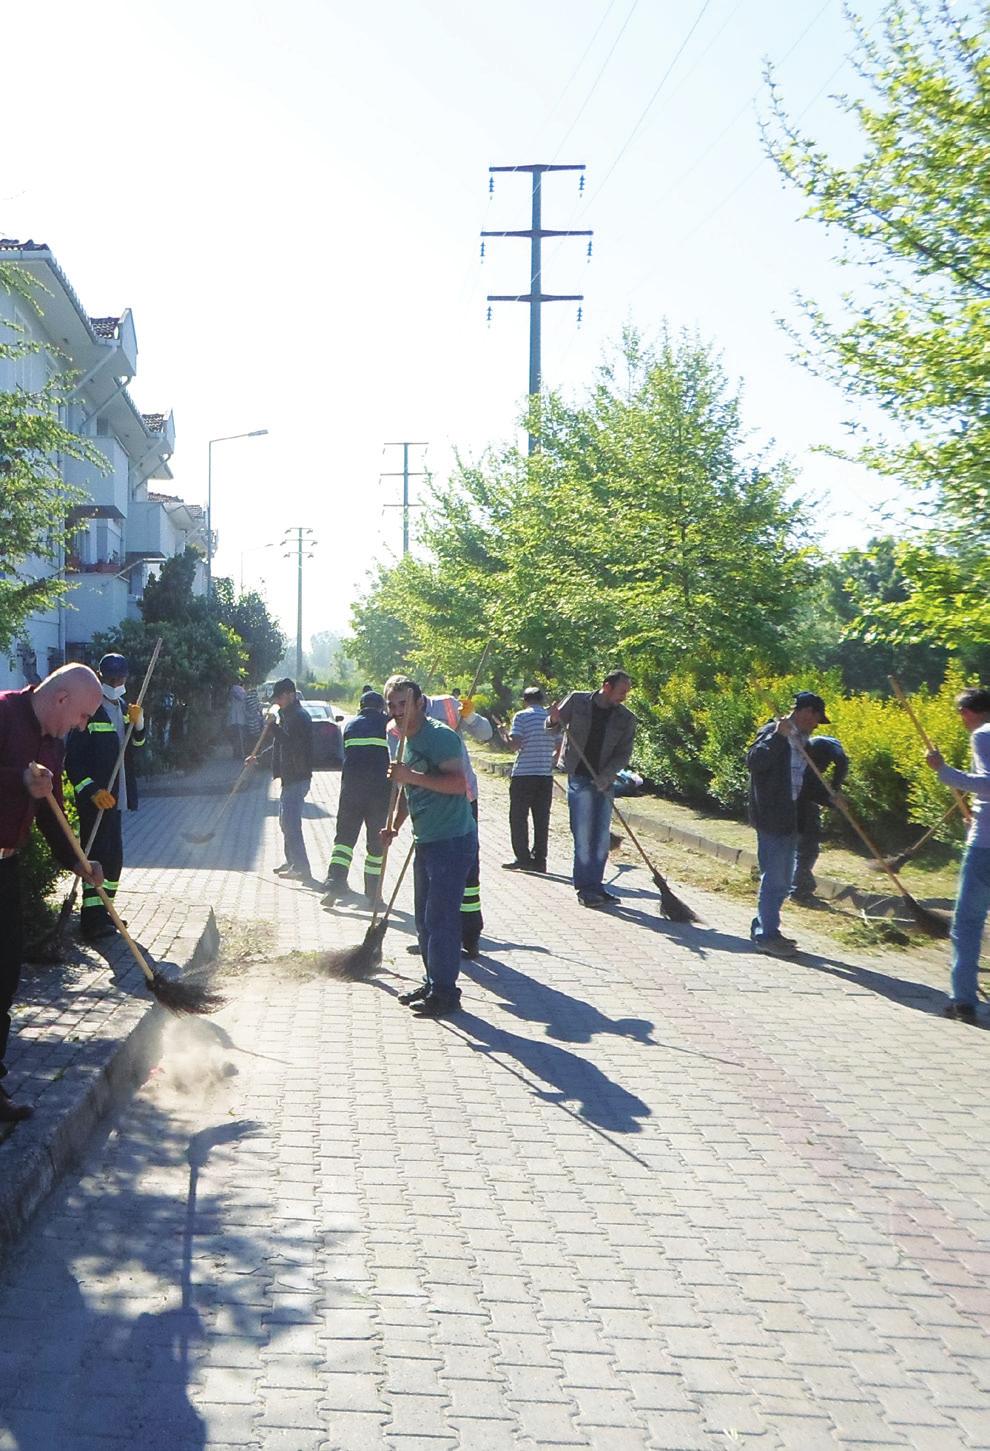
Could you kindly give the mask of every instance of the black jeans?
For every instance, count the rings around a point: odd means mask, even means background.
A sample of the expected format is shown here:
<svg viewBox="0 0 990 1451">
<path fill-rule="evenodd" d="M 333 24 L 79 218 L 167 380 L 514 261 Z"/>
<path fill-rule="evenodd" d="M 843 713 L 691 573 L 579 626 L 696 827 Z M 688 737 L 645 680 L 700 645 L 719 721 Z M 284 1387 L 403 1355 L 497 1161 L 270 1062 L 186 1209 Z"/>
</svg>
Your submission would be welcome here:
<svg viewBox="0 0 990 1451">
<path fill-rule="evenodd" d="M 17 856 L 0 860 L 0 1078 L 8 1071 L 3 1063 L 11 1025 L 10 1008 L 18 988 L 21 968 L 23 943 L 22 908 L 18 862 Z"/>
<path fill-rule="evenodd" d="M 792 891 L 812 893 L 816 886 L 814 868 L 820 854 L 821 838 L 821 806 L 811 801 L 798 801 L 797 806 L 797 846 L 795 870 Z"/>
<path fill-rule="evenodd" d="M 516 861 L 546 866 L 553 785 L 552 777 L 532 775 L 527 776 L 513 776 L 510 780 L 510 805 L 509 816 L 512 851 Z M 531 815 L 533 824 L 533 843 L 531 849 L 529 842 L 529 819 Z"/>
</svg>

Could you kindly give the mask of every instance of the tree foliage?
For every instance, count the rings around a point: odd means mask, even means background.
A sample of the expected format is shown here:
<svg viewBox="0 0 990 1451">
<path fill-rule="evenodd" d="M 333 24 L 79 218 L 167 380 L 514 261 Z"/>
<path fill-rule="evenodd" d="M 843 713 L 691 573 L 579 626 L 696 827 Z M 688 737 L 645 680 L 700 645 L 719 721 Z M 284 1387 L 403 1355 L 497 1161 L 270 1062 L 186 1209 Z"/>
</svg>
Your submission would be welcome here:
<svg viewBox="0 0 990 1451">
<path fill-rule="evenodd" d="M 614 361 L 603 366 L 589 397 L 576 407 L 551 394 L 540 406 L 541 451 L 528 458 L 511 449 L 457 467 L 448 483 L 434 483 L 420 536 L 428 557 L 380 568 L 367 597 L 355 608 L 353 654 L 377 678 L 400 666 L 449 683 L 467 683 L 488 640 L 492 642 L 486 674 L 502 706 L 523 676 L 561 685 L 582 685 L 620 661 L 641 680 L 660 680 L 684 664 L 711 678 L 724 668 L 786 661 L 801 588 L 812 576 L 810 549 L 800 539 L 803 512 L 789 497 L 793 481 L 786 467 L 745 457 L 737 398 L 712 352 L 695 338 L 662 336 L 653 348 L 629 331 Z"/>
<path fill-rule="evenodd" d="M 276 621 L 272 617 L 262 596 L 255 590 L 235 596 L 232 581 L 221 578 L 213 581 L 214 598 L 220 621 L 234 631 L 243 642 L 247 655 L 247 671 L 250 681 L 262 682 L 282 657 L 286 647 L 286 637 Z"/>
<path fill-rule="evenodd" d="M 30 389 L 19 387 L 0 392 L 0 650 L 6 650 L 20 634 L 29 616 L 51 608 L 68 588 L 59 567 L 60 553 L 69 536 L 67 521 L 70 508 L 86 496 L 67 485 L 61 475 L 61 458 L 84 459 L 102 470 L 107 465 L 95 447 L 60 424 L 58 409 L 67 402 L 72 380 L 68 373 L 56 370 L 41 387 Z M 54 365 L 58 356 L 38 340 L 26 337 L 17 322 L 0 319 L 0 360 L 12 360 L 32 354 L 47 354 Z M 22 269 L 0 264 L 0 291 L 16 296 L 40 313 L 35 288 Z M 38 575 L 24 568 L 29 560 L 40 561 L 43 571 Z"/>
<path fill-rule="evenodd" d="M 944 0 L 890 0 L 876 35 L 851 16 L 861 94 L 837 98 L 861 142 L 858 160 L 843 166 L 789 120 L 777 88 L 772 89 L 775 124 L 766 132 L 770 151 L 783 173 L 808 200 L 807 215 L 838 231 L 843 241 L 842 262 L 859 266 L 860 286 L 840 319 L 832 319 L 810 299 L 802 302 L 807 328 L 801 354 L 810 365 L 836 380 L 852 397 L 878 404 L 896 430 L 891 438 L 870 438 L 857 453 L 873 469 L 914 486 L 931 527 L 899 547 L 897 565 L 907 584 L 906 597 L 866 608 L 862 627 L 901 644 L 927 639 L 990 646 L 990 513 L 986 488 L 990 443 L 990 28 L 990 6 L 982 0 L 968 17 Z"/>
</svg>

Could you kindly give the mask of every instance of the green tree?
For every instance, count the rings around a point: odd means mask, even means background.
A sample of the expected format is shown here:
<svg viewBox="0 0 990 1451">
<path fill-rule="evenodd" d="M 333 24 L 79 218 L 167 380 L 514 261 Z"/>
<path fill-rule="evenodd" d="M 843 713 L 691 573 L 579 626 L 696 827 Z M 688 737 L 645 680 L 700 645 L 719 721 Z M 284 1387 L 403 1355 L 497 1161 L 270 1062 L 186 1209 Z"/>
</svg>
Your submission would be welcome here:
<svg viewBox="0 0 990 1451">
<path fill-rule="evenodd" d="M 896 564 L 907 585 L 903 599 L 879 600 L 863 614 L 863 628 L 903 645 L 934 638 L 954 647 L 990 645 L 990 520 L 986 486 L 990 436 L 990 5 L 978 3 L 967 17 L 940 0 L 890 0 L 875 36 L 853 17 L 855 60 L 863 94 L 837 98 L 860 141 L 858 158 L 843 166 L 790 121 L 770 75 L 775 123 L 767 130 L 768 148 L 783 173 L 809 201 L 805 215 L 823 222 L 843 239 L 842 264 L 858 267 L 860 285 L 836 320 L 808 298 L 801 301 L 807 327 L 798 342 L 804 361 L 842 386 L 851 397 L 879 405 L 895 429 L 891 438 L 871 437 L 856 453 L 869 467 L 918 489 L 919 509 L 932 526 L 899 545 Z"/>
<path fill-rule="evenodd" d="M 235 597 L 232 581 L 221 578 L 213 581 L 214 597 L 218 607 L 218 618 L 239 636 L 247 653 L 247 671 L 249 679 L 254 682 L 262 682 L 281 658 L 286 648 L 286 637 L 277 622 L 271 616 L 263 597 L 256 591 L 248 591 Z"/>
<path fill-rule="evenodd" d="M 14 388 L 0 392 L 0 649 L 7 650 L 21 632 L 30 615 L 50 609 L 69 588 L 59 568 L 60 553 L 69 538 L 68 517 L 70 508 L 84 499 L 84 493 L 65 484 L 60 461 L 66 457 L 84 460 L 103 470 L 106 462 L 92 445 L 60 424 L 57 410 L 68 401 L 72 379 L 66 371 L 54 371 L 43 385 L 34 389 Z M 59 360 L 57 354 L 37 340 L 28 338 L 16 322 L 0 318 L 0 361 L 45 354 L 53 365 Z M 21 268 L 0 264 L 0 292 L 15 296 L 41 313 L 35 287 Z M 25 569 L 26 562 L 37 559 L 44 570 L 39 576 Z"/>
</svg>

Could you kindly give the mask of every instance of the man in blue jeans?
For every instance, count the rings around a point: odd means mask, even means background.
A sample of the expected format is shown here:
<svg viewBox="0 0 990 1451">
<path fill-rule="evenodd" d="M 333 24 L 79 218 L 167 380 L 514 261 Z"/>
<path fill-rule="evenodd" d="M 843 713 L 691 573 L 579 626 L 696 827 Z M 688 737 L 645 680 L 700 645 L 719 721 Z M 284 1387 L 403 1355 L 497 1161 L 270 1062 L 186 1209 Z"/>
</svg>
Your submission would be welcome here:
<svg viewBox="0 0 990 1451">
<path fill-rule="evenodd" d="M 573 691 L 560 703 L 552 704 L 544 728 L 549 731 L 567 727 L 564 766 L 568 774 L 569 821 L 574 842 L 573 882 L 580 904 L 590 908 L 608 907 L 621 899 L 603 887 L 603 876 L 607 864 L 615 778 L 630 763 L 637 719 L 623 704 L 632 684 L 629 675 L 617 669 L 606 676 L 599 690 L 592 692 Z"/>
<path fill-rule="evenodd" d="M 424 984 L 399 999 L 423 1017 L 439 1018 L 457 1010 L 461 999 L 457 983 L 461 954 L 461 906 L 468 875 L 477 855 L 477 830 L 470 806 L 461 737 L 449 727 L 426 716 L 426 701 L 418 684 L 410 679 L 392 679 L 388 682 L 386 705 L 404 739 L 402 758 L 389 767 L 390 780 L 403 788 L 392 832 L 382 828 L 383 842 L 396 834 L 407 814 L 411 818 L 415 843 L 414 876 L 415 919 L 420 950 L 425 966 Z"/>
<path fill-rule="evenodd" d="M 951 931 L 953 950 L 950 1000 L 945 1009 L 945 1016 L 973 1025 L 977 1022 L 978 973 L 983 931 L 990 906 L 990 743 L 990 689 L 975 688 L 962 691 L 955 701 L 965 729 L 970 732 L 973 770 L 967 772 L 947 766 L 939 752 L 933 751 L 926 756 L 927 763 L 945 784 L 972 794 L 972 819 L 961 869 Z"/>
<path fill-rule="evenodd" d="M 790 892 L 794 878 L 798 825 L 798 804 L 807 767 L 805 751 L 815 726 L 829 723 L 822 697 L 810 691 L 797 692 L 792 711 L 787 715 L 762 727 L 746 757 L 750 775 L 749 818 L 756 831 L 760 877 L 757 911 L 751 926 L 751 937 L 758 950 L 774 957 L 793 957 L 798 949 L 795 941 L 780 932 L 781 908 Z"/>
<path fill-rule="evenodd" d="M 272 696 L 273 705 L 279 709 L 277 719 L 274 710 L 269 715 L 258 748 L 259 753 L 268 740 L 272 739 L 272 775 L 280 781 L 279 821 L 284 843 L 285 860 L 273 870 L 284 879 L 299 881 L 314 887 L 319 885 L 312 876 L 302 829 L 302 809 L 311 784 L 313 747 L 311 718 L 299 702 L 295 684 L 290 678 L 283 678 L 274 684 Z M 257 764 L 258 754 L 246 757 L 246 764 Z"/>
</svg>

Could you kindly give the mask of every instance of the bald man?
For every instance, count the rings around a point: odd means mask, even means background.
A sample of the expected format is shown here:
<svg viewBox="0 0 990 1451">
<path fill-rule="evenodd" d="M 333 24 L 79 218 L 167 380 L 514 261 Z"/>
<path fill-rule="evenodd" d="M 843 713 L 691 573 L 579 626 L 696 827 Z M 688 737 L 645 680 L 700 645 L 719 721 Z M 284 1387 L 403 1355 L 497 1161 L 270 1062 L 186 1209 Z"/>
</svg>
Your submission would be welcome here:
<svg viewBox="0 0 990 1451">
<path fill-rule="evenodd" d="M 83 873 L 52 812 L 38 807 L 50 797 L 62 805 L 61 777 L 66 735 L 72 727 L 84 728 L 101 703 L 102 687 L 97 675 L 85 665 L 76 664 L 59 668 L 39 684 L 19 691 L 0 692 L 0 1080 L 8 1073 L 4 1060 L 11 1025 L 10 1010 L 19 982 L 23 945 L 23 929 L 18 856 L 37 812 L 38 825 L 58 862 L 92 884 L 102 884 L 103 874 L 99 863 L 92 861 L 90 874 Z M 0 1084 L 0 1123 L 15 1123 L 30 1116 L 32 1107 L 15 1103 Z"/>
</svg>

